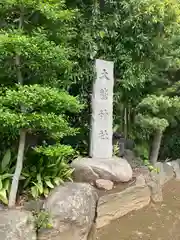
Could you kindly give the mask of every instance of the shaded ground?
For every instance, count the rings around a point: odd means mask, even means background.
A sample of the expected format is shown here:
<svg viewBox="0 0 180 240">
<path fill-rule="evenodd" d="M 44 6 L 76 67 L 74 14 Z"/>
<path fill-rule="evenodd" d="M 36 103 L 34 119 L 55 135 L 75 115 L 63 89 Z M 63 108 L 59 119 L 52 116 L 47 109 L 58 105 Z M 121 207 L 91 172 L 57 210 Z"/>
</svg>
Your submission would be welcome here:
<svg viewBox="0 0 180 240">
<path fill-rule="evenodd" d="M 170 181 L 164 188 L 164 201 L 162 204 L 156 205 L 151 204 L 151 205 L 147 207 L 136 212 L 134 212 L 118 220 L 111 223 L 110 225 L 103 228 L 99 231 L 97 239 L 100 240 L 141 240 L 139 239 L 148 240 L 180 240 L 180 182 Z"/>
</svg>

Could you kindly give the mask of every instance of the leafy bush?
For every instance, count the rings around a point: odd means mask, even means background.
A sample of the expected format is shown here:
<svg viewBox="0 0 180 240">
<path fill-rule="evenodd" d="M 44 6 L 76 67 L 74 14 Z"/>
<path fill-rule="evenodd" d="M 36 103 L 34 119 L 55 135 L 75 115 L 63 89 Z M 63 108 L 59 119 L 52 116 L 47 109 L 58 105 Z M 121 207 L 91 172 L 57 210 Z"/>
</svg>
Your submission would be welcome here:
<svg viewBox="0 0 180 240">
<path fill-rule="evenodd" d="M 23 189 L 24 189 L 30 192 L 30 193 L 35 199 L 41 196 L 47 197 L 49 193 L 50 189 L 52 189 L 67 180 L 72 181 L 71 176 L 73 171 L 70 167 L 66 159 L 62 157 L 56 158 L 48 157 L 44 155 L 41 157 L 38 155 L 33 154 L 34 159 L 30 158 L 29 161 L 23 171 L 22 174 L 25 180 L 23 185 Z"/>
<path fill-rule="evenodd" d="M 149 148 L 147 144 L 142 145 L 144 144 L 139 145 L 141 144 L 137 145 L 136 145 L 134 150 L 137 156 L 144 160 L 148 160 L 149 156 Z"/>
<path fill-rule="evenodd" d="M 180 146 L 180 130 L 178 126 L 175 128 L 171 128 L 169 127 L 165 133 L 163 138 L 160 150 L 160 159 L 163 161 L 167 158 L 173 159 L 174 160 L 178 158 L 180 158 L 180 150 L 179 152 Z"/>
<path fill-rule="evenodd" d="M 45 0 L 36 1 L 32 0 L 26 1 L 13 0 L 3 1 L 0 5 L 0 14 L 4 24 L 1 24 L 0 37 L 0 79 L 2 87 L 0 93 L 0 121 L 1 129 L 5 132 L 8 128 L 19 135 L 19 143 L 16 168 L 14 173 L 9 196 L 9 207 L 15 207 L 18 186 L 23 165 L 27 134 L 31 134 L 42 133 L 56 142 L 60 142 L 63 137 L 69 135 L 76 135 L 77 129 L 72 128 L 69 122 L 69 112 L 74 113 L 80 112 L 81 106 L 77 98 L 70 96 L 69 92 L 65 92 L 68 86 L 72 84 L 67 76 L 67 72 L 71 72 L 74 62 L 70 60 L 72 50 L 69 43 L 74 31 L 72 25 L 76 16 L 76 12 L 67 8 L 64 0 Z M 56 148 L 56 156 L 60 149 L 62 153 L 69 149 L 59 145 Z M 37 170 L 38 179 L 34 180 L 35 186 L 41 182 L 41 178 Z M 42 188 L 38 188 L 40 192 L 42 195 Z M 46 151 L 43 148 L 39 151 Z M 48 153 L 49 149 L 45 152 Z"/>
<path fill-rule="evenodd" d="M 13 166 L 12 168 L 12 161 L 11 153 L 10 149 L 8 149 L 5 154 L 1 162 L 0 167 L 0 202 L 1 200 L 4 204 L 8 204 L 8 198 L 10 187 L 11 182 L 11 178 L 12 178 L 15 167 Z"/>
<path fill-rule="evenodd" d="M 113 144 L 113 155 L 115 156 L 119 156 L 120 151 L 119 148 L 119 144 L 117 142 L 114 146 Z"/>
</svg>

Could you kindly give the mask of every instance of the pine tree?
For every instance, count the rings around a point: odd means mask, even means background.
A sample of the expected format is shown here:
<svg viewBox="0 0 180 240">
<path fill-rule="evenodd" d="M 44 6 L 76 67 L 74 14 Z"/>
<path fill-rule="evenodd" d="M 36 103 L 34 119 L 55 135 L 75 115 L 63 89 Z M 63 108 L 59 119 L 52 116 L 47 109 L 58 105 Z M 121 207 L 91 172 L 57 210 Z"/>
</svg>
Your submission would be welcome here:
<svg viewBox="0 0 180 240">
<path fill-rule="evenodd" d="M 139 127 L 146 131 L 148 138 L 150 146 L 149 159 L 152 164 L 155 165 L 158 159 L 159 152 L 162 138 L 163 134 L 166 129 L 171 123 L 176 121 L 179 116 L 179 112 L 180 106 L 179 97 L 176 96 L 172 97 L 161 95 L 160 96 L 154 95 L 149 95 L 141 101 L 137 107 L 138 114 L 137 114 L 136 118 L 136 122 Z"/>
</svg>

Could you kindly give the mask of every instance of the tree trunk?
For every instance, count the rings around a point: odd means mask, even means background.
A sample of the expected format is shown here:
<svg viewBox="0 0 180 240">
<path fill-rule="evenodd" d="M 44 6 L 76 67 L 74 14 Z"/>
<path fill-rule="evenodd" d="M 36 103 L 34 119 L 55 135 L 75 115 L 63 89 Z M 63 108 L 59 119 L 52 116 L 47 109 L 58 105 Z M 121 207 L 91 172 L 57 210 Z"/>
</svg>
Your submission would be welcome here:
<svg viewBox="0 0 180 240">
<path fill-rule="evenodd" d="M 126 128 L 128 128 L 127 123 L 127 108 L 125 105 L 124 110 L 124 136 L 126 140 L 127 138 L 127 133 L 128 129 Z"/>
<path fill-rule="evenodd" d="M 162 136 L 162 131 L 158 130 L 160 131 L 157 131 L 155 132 L 153 137 L 151 149 L 150 156 L 150 163 L 153 165 L 155 165 L 157 162 L 160 148 Z"/>
<path fill-rule="evenodd" d="M 22 129 L 20 131 L 20 136 L 18 152 L 16 167 L 15 172 L 13 176 L 13 180 L 11 186 L 10 194 L 9 198 L 9 202 L 8 206 L 10 207 L 14 207 L 16 202 L 16 198 L 18 189 L 19 181 L 21 173 L 23 167 L 23 163 L 24 153 L 25 145 L 26 131 Z"/>
<path fill-rule="evenodd" d="M 16 167 L 12 182 L 10 191 L 8 207 L 14 207 L 16 203 L 17 191 L 18 191 L 19 181 L 21 173 L 23 167 L 23 163 L 25 147 L 26 134 L 26 130 L 22 129 L 20 129 L 20 134 L 18 151 Z M 18 83 L 19 85 L 23 85 L 23 78 L 22 73 L 20 68 L 21 66 L 21 60 L 19 55 L 16 55 L 15 59 L 15 63 L 17 70 L 17 77 Z M 23 25 L 23 20 L 24 18 L 23 11 L 22 11 L 19 18 L 19 24 L 18 28 L 21 29 L 22 29 Z M 23 106 L 21 106 L 21 111 L 24 112 L 25 110 Z"/>
<path fill-rule="evenodd" d="M 128 126 L 127 137 L 129 139 L 131 132 L 131 109 L 130 104 L 128 104 L 128 108 L 127 121 L 128 125 L 127 123 Z"/>
</svg>

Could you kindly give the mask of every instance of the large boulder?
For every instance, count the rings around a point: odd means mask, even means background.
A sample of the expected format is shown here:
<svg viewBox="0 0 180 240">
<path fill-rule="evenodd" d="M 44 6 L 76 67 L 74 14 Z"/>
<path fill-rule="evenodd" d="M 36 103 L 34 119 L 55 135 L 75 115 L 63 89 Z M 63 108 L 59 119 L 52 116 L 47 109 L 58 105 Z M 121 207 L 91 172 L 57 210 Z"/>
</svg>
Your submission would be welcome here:
<svg viewBox="0 0 180 240">
<path fill-rule="evenodd" d="M 36 232 L 34 226 L 34 222 L 32 214 L 30 212 L 19 210 L 1 210 L 0 213 L 0 240 L 36 240 Z"/>
<path fill-rule="evenodd" d="M 144 164 L 141 158 L 136 156 L 136 154 L 132 151 L 128 149 L 125 149 L 124 154 L 124 158 L 126 159 L 133 169 L 139 167 L 143 166 Z"/>
<path fill-rule="evenodd" d="M 98 197 L 95 189 L 91 185 L 84 183 L 67 183 L 62 186 L 57 187 L 53 190 L 48 198 L 45 202 L 44 207 L 45 211 L 49 212 L 50 220 L 53 228 L 47 229 L 41 229 L 38 236 L 38 240 L 60 240 L 58 239 L 65 240 L 86 240 L 94 222 L 95 218 L 96 208 Z"/>
<path fill-rule="evenodd" d="M 163 200 L 163 196 L 162 187 L 158 174 L 155 172 L 150 172 L 149 175 L 149 179 L 146 179 L 146 182 L 150 189 L 151 193 L 151 198 L 152 202 L 156 203 L 164 201 Z"/>
<path fill-rule="evenodd" d="M 150 201 L 150 191 L 147 185 L 146 185 L 144 177 L 141 175 L 137 177 L 137 179 L 136 184 L 124 190 L 124 191 L 107 194 L 101 197 L 100 198 L 98 202 L 97 213 L 97 228 L 99 228 L 103 227 L 108 224 L 112 221 L 121 217 L 132 211 L 140 209 L 148 205 Z"/>
<path fill-rule="evenodd" d="M 153 171 L 151 173 L 147 167 L 141 167 L 134 169 L 134 171 L 133 176 L 137 178 L 138 176 L 143 175 L 144 178 L 146 183 L 150 190 L 151 194 L 151 198 L 152 202 L 157 203 L 158 203 L 163 201 L 163 197 L 161 181 L 159 174 Z"/>
<path fill-rule="evenodd" d="M 163 185 L 169 181 L 173 179 L 175 174 L 174 175 L 174 171 L 172 167 L 173 166 L 168 165 L 170 164 L 159 162 L 158 161 L 155 165 L 155 166 L 159 171 L 158 177 L 159 177 L 160 184 Z"/>
<path fill-rule="evenodd" d="M 132 169 L 129 163 L 124 159 L 115 157 L 111 159 L 103 159 L 83 158 L 74 160 L 71 165 L 74 170 L 73 176 L 75 181 L 80 182 L 86 182 L 93 183 L 98 179 L 102 179 L 109 180 L 113 182 L 127 182 L 131 180 L 132 178 Z"/>
</svg>

